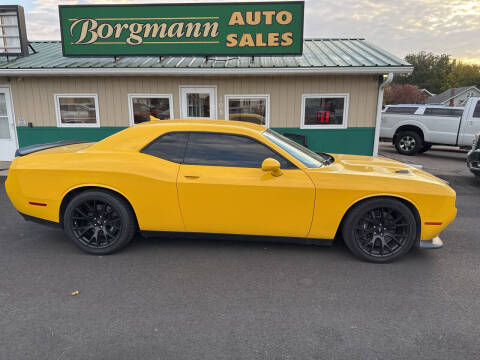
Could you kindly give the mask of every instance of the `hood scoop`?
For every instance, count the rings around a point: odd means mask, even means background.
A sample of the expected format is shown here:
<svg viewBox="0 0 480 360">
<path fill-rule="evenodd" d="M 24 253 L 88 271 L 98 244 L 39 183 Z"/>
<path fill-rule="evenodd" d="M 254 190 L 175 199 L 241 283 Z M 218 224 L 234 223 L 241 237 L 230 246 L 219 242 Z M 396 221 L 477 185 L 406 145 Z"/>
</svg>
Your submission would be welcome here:
<svg viewBox="0 0 480 360">
<path fill-rule="evenodd" d="M 395 173 L 400 174 L 409 174 L 410 172 L 410 171 L 406 169 L 401 169 L 403 170 L 396 170 Z"/>
</svg>

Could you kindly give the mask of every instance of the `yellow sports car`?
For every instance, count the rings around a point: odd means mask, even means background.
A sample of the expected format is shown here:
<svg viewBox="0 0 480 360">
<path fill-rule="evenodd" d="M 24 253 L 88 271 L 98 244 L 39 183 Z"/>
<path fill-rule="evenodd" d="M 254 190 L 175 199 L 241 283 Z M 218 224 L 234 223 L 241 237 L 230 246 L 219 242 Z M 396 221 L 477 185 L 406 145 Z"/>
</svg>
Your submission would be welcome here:
<svg viewBox="0 0 480 360">
<path fill-rule="evenodd" d="M 194 120 L 148 121 L 126 129 L 97 143 L 63 142 L 20 148 L 8 174 L 6 189 L 12 203 L 25 218 L 62 227 L 69 238 L 84 251 L 94 254 L 109 254 L 126 246 L 138 230 L 148 237 L 160 233 L 229 238 L 296 241 L 308 244 L 330 244 L 337 235 L 342 236 L 349 249 L 360 258 L 375 262 L 387 262 L 405 255 L 412 247 L 435 248 L 443 245 L 438 235 L 456 217 L 455 193 L 444 181 L 413 167 L 385 158 L 315 153 L 271 130 L 259 125 L 234 121 Z"/>
</svg>

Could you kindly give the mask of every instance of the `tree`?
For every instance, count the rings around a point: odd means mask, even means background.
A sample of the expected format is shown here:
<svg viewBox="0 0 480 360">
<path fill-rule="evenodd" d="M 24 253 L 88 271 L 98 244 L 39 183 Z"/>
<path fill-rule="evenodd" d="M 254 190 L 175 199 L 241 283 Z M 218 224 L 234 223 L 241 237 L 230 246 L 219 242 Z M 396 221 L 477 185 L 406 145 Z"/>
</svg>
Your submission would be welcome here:
<svg viewBox="0 0 480 360">
<path fill-rule="evenodd" d="M 410 54 L 405 57 L 406 61 L 415 67 L 411 75 L 399 75 L 395 76 L 395 82 L 401 84 L 408 84 L 413 85 L 419 88 L 425 88 L 433 93 L 438 94 L 450 88 L 469 86 L 475 85 L 480 87 L 480 65 L 468 64 L 462 62 L 451 58 L 451 56 L 446 54 L 436 55 L 432 53 L 422 52 L 416 54 Z"/>
<path fill-rule="evenodd" d="M 480 65 L 467 64 L 459 61 L 454 60 L 454 67 L 452 71 L 448 76 L 448 83 L 450 88 L 470 86 L 474 85 L 475 86 L 480 87 Z"/>
<path fill-rule="evenodd" d="M 421 52 L 417 54 L 410 54 L 405 57 L 406 61 L 414 66 L 414 71 L 409 75 L 400 75 L 396 76 L 395 82 L 402 84 L 408 84 L 417 86 L 419 88 L 427 88 L 430 92 L 438 94 L 450 87 L 448 79 L 455 66 L 455 61 L 451 59 L 449 55 L 444 54 L 440 55 L 434 55 L 433 53 Z"/>
<path fill-rule="evenodd" d="M 392 85 L 385 89 L 384 96 L 384 104 L 423 104 L 428 95 L 420 91 L 415 87 L 411 85 L 406 84 L 404 85 L 400 84 L 392 83 Z"/>
</svg>

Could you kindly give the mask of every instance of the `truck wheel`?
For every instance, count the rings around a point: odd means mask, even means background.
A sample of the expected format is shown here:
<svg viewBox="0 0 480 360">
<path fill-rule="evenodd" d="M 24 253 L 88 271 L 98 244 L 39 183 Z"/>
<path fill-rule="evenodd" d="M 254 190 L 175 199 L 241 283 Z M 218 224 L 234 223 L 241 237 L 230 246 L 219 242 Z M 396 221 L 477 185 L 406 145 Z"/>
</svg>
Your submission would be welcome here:
<svg viewBox="0 0 480 360">
<path fill-rule="evenodd" d="M 423 145 L 423 140 L 417 132 L 413 131 L 405 131 L 398 134 L 395 141 L 395 147 L 397 151 L 401 154 L 410 156 L 416 154 L 422 149 Z"/>
<path fill-rule="evenodd" d="M 426 152 L 431 149 L 432 145 L 427 143 L 426 142 L 420 150 L 419 153 L 422 153 Z"/>
</svg>

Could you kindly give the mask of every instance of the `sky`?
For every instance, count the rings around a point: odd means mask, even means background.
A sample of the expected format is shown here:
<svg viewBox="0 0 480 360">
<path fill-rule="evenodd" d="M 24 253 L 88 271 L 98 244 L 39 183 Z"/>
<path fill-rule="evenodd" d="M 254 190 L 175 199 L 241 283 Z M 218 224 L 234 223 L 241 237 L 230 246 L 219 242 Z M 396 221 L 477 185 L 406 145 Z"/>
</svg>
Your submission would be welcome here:
<svg viewBox="0 0 480 360">
<path fill-rule="evenodd" d="M 320 38 L 325 37 L 340 37 L 365 38 L 380 47 L 400 57 L 421 51 L 432 52 L 436 54 L 448 54 L 463 61 L 480 64 L 480 0 L 339 0 L 335 1 L 315 0 L 305 0 L 305 23 L 304 36 Z M 28 0 L 7 1 L 3 0 L 2 4 L 19 4 L 24 6 L 26 14 L 27 30 L 29 40 L 59 40 L 58 4 L 81 4 L 160 3 L 168 3 L 168 0 L 158 0 L 154 1 L 144 0 L 135 1 L 129 0 Z M 191 1 L 174 0 L 171 2 L 193 2 L 198 4 L 200 1 Z M 200 0 L 204 2 L 220 2 L 223 0 Z M 231 3 L 236 0 L 226 0 Z"/>
</svg>

